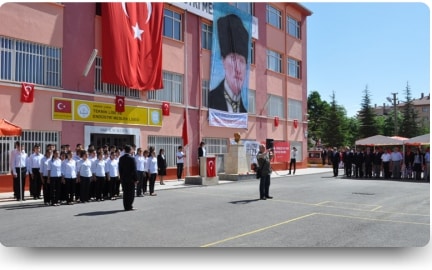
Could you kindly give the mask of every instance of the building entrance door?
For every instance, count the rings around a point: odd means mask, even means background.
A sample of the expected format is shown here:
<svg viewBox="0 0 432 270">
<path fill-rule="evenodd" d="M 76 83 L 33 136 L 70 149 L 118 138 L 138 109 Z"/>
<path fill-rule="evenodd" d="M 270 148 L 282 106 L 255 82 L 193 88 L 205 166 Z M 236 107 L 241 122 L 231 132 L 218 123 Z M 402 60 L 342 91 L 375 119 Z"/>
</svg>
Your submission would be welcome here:
<svg viewBox="0 0 432 270">
<path fill-rule="evenodd" d="M 134 144 L 134 135 L 128 135 L 108 134 L 102 134 L 92 133 L 90 136 L 91 145 L 92 144 L 96 147 L 105 145 L 105 144 L 110 146 L 115 145 L 115 146 L 123 148 L 123 146 L 127 144 L 132 145 Z"/>
</svg>

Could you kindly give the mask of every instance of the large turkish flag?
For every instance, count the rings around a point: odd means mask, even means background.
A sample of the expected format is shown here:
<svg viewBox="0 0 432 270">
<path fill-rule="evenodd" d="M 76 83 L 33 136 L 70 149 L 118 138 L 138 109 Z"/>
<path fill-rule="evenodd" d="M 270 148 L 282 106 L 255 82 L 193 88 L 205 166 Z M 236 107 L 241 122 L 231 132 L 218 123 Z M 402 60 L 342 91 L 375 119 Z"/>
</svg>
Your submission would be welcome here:
<svg viewBox="0 0 432 270">
<path fill-rule="evenodd" d="M 102 81 L 105 82 L 142 90 L 154 90 L 163 88 L 162 77 L 162 38 L 163 16 L 163 2 L 151 3 L 142 2 L 138 3 L 127 2 L 117 3 L 111 2 L 102 4 L 102 54 L 103 58 L 102 63 Z"/>
<path fill-rule="evenodd" d="M 216 158 L 214 157 L 207 157 L 206 160 L 207 173 L 207 177 L 216 177 Z"/>
</svg>

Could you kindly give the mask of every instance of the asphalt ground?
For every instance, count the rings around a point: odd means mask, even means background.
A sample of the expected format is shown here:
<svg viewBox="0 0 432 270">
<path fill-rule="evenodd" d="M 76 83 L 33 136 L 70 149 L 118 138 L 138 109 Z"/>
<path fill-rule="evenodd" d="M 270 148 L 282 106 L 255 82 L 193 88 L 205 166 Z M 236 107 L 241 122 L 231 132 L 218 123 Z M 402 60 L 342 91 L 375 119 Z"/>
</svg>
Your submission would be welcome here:
<svg viewBox="0 0 432 270">
<path fill-rule="evenodd" d="M 136 197 L 134 203 L 135 211 L 123 211 L 122 200 L 98 202 L 53 207 L 34 201 L 0 203 L 0 243 L 7 247 L 399 247 L 406 248 L 427 246 L 430 238 L 430 184 L 398 181 L 335 178 L 328 169 L 320 173 L 301 173 L 313 170 L 306 169 L 288 177 L 285 172 L 280 172 L 272 178 L 270 192 L 273 199 L 259 200 L 258 179 L 227 182 L 213 186 L 189 186 L 179 183 L 171 188 L 157 189 L 157 196 Z"/>
</svg>

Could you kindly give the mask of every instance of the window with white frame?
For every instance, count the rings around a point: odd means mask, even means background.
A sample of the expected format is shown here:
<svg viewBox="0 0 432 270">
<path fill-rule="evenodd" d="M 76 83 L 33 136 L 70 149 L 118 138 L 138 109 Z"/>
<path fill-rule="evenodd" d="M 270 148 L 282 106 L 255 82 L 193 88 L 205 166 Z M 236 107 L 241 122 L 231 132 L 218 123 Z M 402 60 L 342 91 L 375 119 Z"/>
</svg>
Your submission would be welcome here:
<svg viewBox="0 0 432 270">
<path fill-rule="evenodd" d="M 279 29 L 282 29 L 282 18 L 281 11 L 274 7 L 268 4 L 266 6 L 266 22 L 271 25 Z"/>
<path fill-rule="evenodd" d="M 256 91 L 251 89 L 249 89 L 248 96 L 248 113 L 251 114 L 256 114 Z"/>
<path fill-rule="evenodd" d="M 183 75 L 163 71 L 163 82 L 164 88 L 160 90 L 148 91 L 148 99 L 152 100 L 165 101 L 183 104 Z"/>
<path fill-rule="evenodd" d="M 301 62 L 297 60 L 292 58 L 288 58 L 287 61 L 287 66 L 288 76 L 299 79 L 301 78 Z"/>
<path fill-rule="evenodd" d="M 176 153 L 178 149 L 178 146 L 182 145 L 182 138 L 180 137 L 175 137 L 155 136 L 148 136 L 148 147 L 153 146 L 157 156 L 159 153 L 160 149 L 164 149 L 165 153 L 165 157 L 167 162 L 167 167 L 175 167 L 176 165 Z"/>
<path fill-rule="evenodd" d="M 302 116 L 303 112 L 302 107 L 302 101 L 292 99 L 288 99 L 288 119 L 296 119 L 301 122 L 302 120 Z"/>
<path fill-rule="evenodd" d="M 213 30 L 212 25 L 206 24 L 207 23 L 202 23 L 202 32 L 201 47 L 205 49 L 211 50 L 212 48 L 212 36 Z"/>
<path fill-rule="evenodd" d="M 227 153 L 228 151 L 228 140 L 225 138 L 203 138 L 203 142 L 205 143 L 206 151 L 207 154 L 220 154 Z"/>
<path fill-rule="evenodd" d="M 24 130 L 22 134 L 21 138 L 16 136 L 12 137 L 0 137 L 0 174 L 6 174 L 10 172 L 10 151 L 14 148 L 14 144 L 16 141 L 20 141 L 29 157 L 32 153 L 32 149 L 35 144 L 39 144 L 41 147 L 41 153 L 45 155 L 45 149 L 48 144 L 52 144 L 56 146 L 56 149 L 59 149 L 60 139 L 60 132 L 54 131 L 46 131 Z"/>
<path fill-rule="evenodd" d="M 289 16 L 287 16 L 287 22 L 286 20 L 287 28 L 286 26 L 288 34 L 298 39 L 301 39 L 301 31 L 300 22 Z"/>
<path fill-rule="evenodd" d="M 209 80 L 202 80 L 202 107 L 208 107 L 208 102 L 209 86 Z"/>
<path fill-rule="evenodd" d="M 163 36 L 171 38 L 177 40 L 181 41 L 182 39 L 182 14 L 176 12 L 168 9 L 164 9 L 163 33 Z"/>
<path fill-rule="evenodd" d="M 253 3 L 251 2 L 234 2 L 233 5 L 239 9 L 249 14 L 254 15 L 253 8 Z"/>
<path fill-rule="evenodd" d="M 267 49 L 267 69 L 277 72 L 281 73 L 282 71 L 282 55 L 274 51 Z"/>
<path fill-rule="evenodd" d="M 279 96 L 273 95 L 269 95 L 269 99 L 267 107 L 268 116 L 277 116 L 280 118 L 284 118 L 284 109 L 283 98 Z"/>
<path fill-rule="evenodd" d="M 95 82 L 94 89 L 95 93 L 98 93 L 107 95 L 118 96 L 116 95 L 139 99 L 141 98 L 141 91 L 137 89 L 134 89 L 119 85 L 104 83 L 102 81 L 102 58 L 98 56 L 95 60 Z"/>
<path fill-rule="evenodd" d="M 35 84 L 57 87 L 61 87 L 62 83 L 61 78 L 62 80 L 62 49 L 54 47 L 11 38 L 3 36 L 0 36 L 0 80 L 34 83 Z"/>
</svg>

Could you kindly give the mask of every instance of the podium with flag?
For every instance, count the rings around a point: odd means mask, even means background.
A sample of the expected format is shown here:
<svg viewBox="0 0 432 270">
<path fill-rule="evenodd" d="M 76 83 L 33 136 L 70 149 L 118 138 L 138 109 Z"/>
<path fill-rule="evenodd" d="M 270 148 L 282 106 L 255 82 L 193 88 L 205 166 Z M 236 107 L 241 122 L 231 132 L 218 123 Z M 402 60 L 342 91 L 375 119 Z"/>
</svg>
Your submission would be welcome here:
<svg viewBox="0 0 432 270">
<path fill-rule="evenodd" d="M 185 184 L 198 185 L 217 185 L 219 182 L 219 177 L 217 173 L 217 160 L 216 156 L 212 155 L 201 157 L 200 158 L 199 164 L 200 168 L 200 175 L 198 176 L 194 176 L 186 177 L 185 180 Z"/>
</svg>

